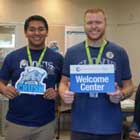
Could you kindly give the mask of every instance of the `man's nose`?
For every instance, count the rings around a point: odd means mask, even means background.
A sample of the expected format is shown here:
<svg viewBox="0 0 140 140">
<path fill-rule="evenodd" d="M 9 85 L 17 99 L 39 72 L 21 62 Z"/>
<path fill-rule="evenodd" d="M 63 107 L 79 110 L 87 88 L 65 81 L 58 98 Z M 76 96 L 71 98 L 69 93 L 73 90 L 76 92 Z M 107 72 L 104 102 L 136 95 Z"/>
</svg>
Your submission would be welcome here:
<svg viewBox="0 0 140 140">
<path fill-rule="evenodd" d="M 96 28 L 97 26 L 97 24 L 93 22 L 92 24 L 92 28 Z"/>
<path fill-rule="evenodd" d="M 36 34 L 40 34 L 40 30 L 39 29 L 35 29 L 34 33 Z"/>
</svg>

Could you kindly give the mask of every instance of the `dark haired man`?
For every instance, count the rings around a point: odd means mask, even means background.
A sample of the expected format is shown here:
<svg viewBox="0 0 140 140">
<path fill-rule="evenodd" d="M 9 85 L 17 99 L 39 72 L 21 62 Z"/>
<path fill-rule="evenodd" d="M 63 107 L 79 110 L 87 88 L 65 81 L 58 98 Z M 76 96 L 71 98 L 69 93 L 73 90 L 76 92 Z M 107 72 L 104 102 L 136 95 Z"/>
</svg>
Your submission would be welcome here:
<svg viewBox="0 0 140 140">
<path fill-rule="evenodd" d="M 53 51 L 45 46 L 45 41 L 48 34 L 48 24 L 44 17 L 38 15 L 34 15 L 30 17 L 25 21 L 24 29 L 25 35 L 28 40 L 28 45 L 22 48 L 16 50 L 7 55 L 5 59 L 2 67 L 0 71 L 0 90 L 1 94 L 8 98 L 9 98 L 9 109 L 6 117 L 7 121 L 7 133 L 6 140 L 52 140 L 54 136 L 54 130 L 55 108 L 55 99 L 57 95 L 56 86 L 60 80 L 60 76 L 63 62 L 63 58 L 60 54 Z M 7 85 L 11 79 L 11 86 Z"/>
</svg>

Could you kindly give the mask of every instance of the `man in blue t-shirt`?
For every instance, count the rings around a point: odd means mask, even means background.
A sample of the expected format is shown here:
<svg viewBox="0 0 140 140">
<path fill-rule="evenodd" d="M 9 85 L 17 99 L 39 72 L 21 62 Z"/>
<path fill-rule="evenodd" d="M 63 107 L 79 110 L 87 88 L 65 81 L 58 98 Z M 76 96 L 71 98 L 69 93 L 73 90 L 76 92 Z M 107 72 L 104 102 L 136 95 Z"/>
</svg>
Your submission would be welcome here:
<svg viewBox="0 0 140 140">
<path fill-rule="evenodd" d="M 24 47 L 18 49 L 14 51 L 7 55 L 5 59 L 2 67 L 0 71 L 0 93 L 9 99 L 9 107 L 8 112 L 6 117 L 7 121 L 7 129 L 6 140 L 51 140 L 54 138 L 54 134 L 55 106 L 55 99 L 57 95 L 57 91 L 56 87 L 60 80 L 63 62 L 63 57 L 58 53 L 54 51 L 49 48 L 45 47 L 45 41 L 48 34 L 48 24 L 45 18 L 38 15 L 34 15 L 26 19 L 24 26 L 25 37 L 26 36 L 28 40 L 28 45 Z M 10 85 L 7 84 L 11 81 Z"/>
<path fill-rule="evenodd" d="M 133 86 L 131 78 L 131 73 L 129 63 L 128 56 L 125 50 L 121 47 L 109 41 L 105 40 L 104 33 L 105 35 L 106 21 L 106 17 L 104 11 L 101 9 L 89 9 L 85 12 L 84 19 L 84 26 L 87 37 L 86 41 L 80 43 L 68 49 L 65 56 L 61 82 L 60 81 L 59 91 L 60 95 L 64 102 L 68 104 L 72 104 L 72 114 L 71 112 L 72 119 L 72 123 L 71 128 L 72 126 L 71 140 L 121 140 L 122 122 L 122 114 L 120 106 L 120 101 L 131 96 L 133 90 Z M 70 90 L 70 65 L 87 65 L 89 64 L 113 64 L 115 68 L 115 92 L 111 93 L 106 93 L 102 94 L 98 93 L 97 94 L 87 93 L 75 93 Z"/>
</svg>

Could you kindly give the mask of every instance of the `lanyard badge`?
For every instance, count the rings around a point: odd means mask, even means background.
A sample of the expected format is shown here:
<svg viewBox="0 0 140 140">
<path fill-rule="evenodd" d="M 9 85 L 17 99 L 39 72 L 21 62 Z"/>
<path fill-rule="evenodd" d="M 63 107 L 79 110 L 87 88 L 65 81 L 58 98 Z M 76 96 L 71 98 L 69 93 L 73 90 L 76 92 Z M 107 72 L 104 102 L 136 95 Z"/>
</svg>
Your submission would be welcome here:
<svg viewBox="0 0 140 140">
<path fill-rule="evenodd" d="M 101 58 L 103 54 L 104 49 L 107 43 L 106 40 L 103 40 L 102 44 L 101 44 L 99 52 L 97 56 L 96 63 L 97 64 L 99 64 L 101 60 Z M 90 51 L 88 41 L 87 39 L 85 43 L 86 52 L 88 60 L 88 63 L 92 65 L 93 63 L 92 57 Z M 89 96 L 92 97 L 97 98 L 98 97 L 98 93 L 89 93 Z"/>
</svg>

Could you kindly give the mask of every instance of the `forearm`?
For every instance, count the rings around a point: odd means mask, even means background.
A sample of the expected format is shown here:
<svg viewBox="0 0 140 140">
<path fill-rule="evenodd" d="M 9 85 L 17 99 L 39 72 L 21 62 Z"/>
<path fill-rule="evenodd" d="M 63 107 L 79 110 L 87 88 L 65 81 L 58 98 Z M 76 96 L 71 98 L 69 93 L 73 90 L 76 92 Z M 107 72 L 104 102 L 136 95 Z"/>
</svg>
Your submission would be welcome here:
<svg viewBox="0 0 140 140">
<path fill-rule="evenodd" d="M 59 86 L 59 93 L 63 101 L 67 104 L 72 104 L 74 100 L 74 93 L 73 92 L 69 90 L 70 83 L 69 82 L 69 78 L 64 76 L 63 75 Z"/>
<path fill-rule="evenodd" d="M 4 92 L 4 90 L 8 83 L 5 81 L 0 81 L 0 93 L 3 94 Z"/>
<path fill-rule="evenodd" d="M 16 96 L 20 94 L 19 93 L 16 88 L 15 90 L 15 87 L 11 86 L 7 86 L 8 82 L 4 81 L 0 81 L 0 90 L 1 94 L 10 99 L 12 99 L 16 97 Z"/>
<path fill-rule="evenodd" d="M 62 98 L 64 96 L 62 95 L 66 92 L 65 91 L 69 90 L 69 78 L 68 78 L 64 76 L 63 75 L 59 84 L 59 89 L 58 87 L 59 94 Z"/>
<path fill-rule="evenodd" d="M 121 89 L 122 95 L 123 96 L 126 98 L 128 98 L 133 94 L 134 88 L 132 80 L 126 80 L 124 81 L 123 82 L 123 88 Z"/>
</svg>

